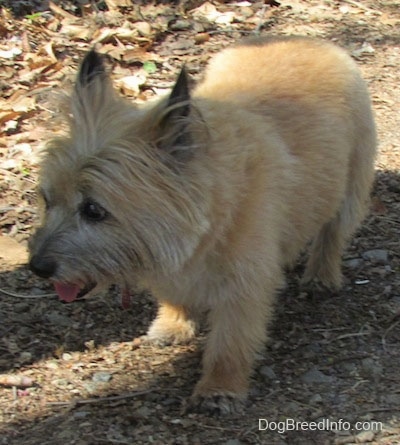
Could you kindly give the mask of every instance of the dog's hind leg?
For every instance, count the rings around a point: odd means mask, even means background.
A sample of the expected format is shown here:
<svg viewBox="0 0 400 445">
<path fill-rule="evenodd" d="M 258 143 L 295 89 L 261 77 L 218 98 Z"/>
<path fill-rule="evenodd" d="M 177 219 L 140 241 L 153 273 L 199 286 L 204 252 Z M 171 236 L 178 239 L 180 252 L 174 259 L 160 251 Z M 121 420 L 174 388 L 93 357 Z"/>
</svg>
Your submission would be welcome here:
<svg viewBox="0 0 400 445">
<path fill-rule="evenodd" d="M 312 282 L 314 282 L 334 291 L 340 289 L 342 283 L 341 264 L 341 257 L 345 244 L 346 239 L 349 234 L 341 221 L 341 216 L 339 213 L 335 218 L 323 226 L 312 244 L 310 254 L 302 281 L 302 285 L 307 285 Z"/>
<path fill-rule="evenodd" d="M 324 224 L 311 246 L 310 255 L 302 282 L 304 284 L 314 281 L 332 290 L 338 290 L 342 284 L 341 263 L 341 258 L 346 242 L 358 227 L 367 212 L 371 187 L 374 175 L 374 161 L 376 142 L 373 118 L 367 111 L 364 123 L 370 123 L 359 130 L 359 138 L 351 155 L 347 177 L 347 186 L 346 193 L 336 216 L 330 221 Z"/>
</svg>

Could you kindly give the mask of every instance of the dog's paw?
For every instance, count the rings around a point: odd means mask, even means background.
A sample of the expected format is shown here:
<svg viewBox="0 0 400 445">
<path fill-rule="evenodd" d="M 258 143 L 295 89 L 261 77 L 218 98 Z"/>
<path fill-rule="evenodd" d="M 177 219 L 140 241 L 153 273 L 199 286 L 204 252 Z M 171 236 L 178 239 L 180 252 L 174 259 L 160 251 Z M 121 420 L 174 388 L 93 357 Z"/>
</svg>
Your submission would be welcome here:
<svg viewBox="0 0 400 445">
<path fill-rule="evenodd" d="M 194 336 L 167 335 L 152 335 L 148 333 L 140 337 L 140 341 L 143 346 L 153 346 L 157 348 L 164 348 L 168 346 L 179 345 L 186 345 L 191 341 Z"/>
<path fill-rule="evenodd" d="M 326 294 L 334 294 L 338 292 L 342 287 L 343 281 L 343 277 L 340 269 L 324 267 L 321 266 L 316 272 L 313 268 L 307 267 L 302 278 L 300 282 L 300 286 L 311 290 L 315 293 L 320 292 Z"/>
<path fill-rule="evenodd" d="M 195 337 L 195 324 L 191 322 L 183 322 L 165 326 L 164 324 L 156 321 L 152 325 L 147 333 L 143 338 L 144 342 L 155 346 L 162 347 L 173 345 L 184 345 L 190 342 Z"/>
<path fill-rule="evenodd" d="M 174 344 L 175 344 L 174 339 L 175 338 L 169 337 L 161 337 L 149 336 L 147 333 L 146 335 L 142 335 L 140 338 L 141 345 L 146 346 L 152 346 L 158 348 L 162 348 L 170 346 Z"/>
<path fill-rule="evenodd" d="M 316 278 L 309 280 L 303 279 L 300 283 L 300 291 L 308 294 L 312 299 L 316 299 L 327 298 L 337 295 L 339 291 L 340 287 L 330 284 L 332 283 L 327 284 Z"/>
<path fill-rule="evenodd" d="M 231 394 L 214 394 L 205 396 L 201 395 L 193 395 L 189 400 L 185 401 L 183 408 L 184 412 L 196 412 L 213 416 L 224 416 L 243 413 L 244 409 L 244 398 Z"/>
</svg>

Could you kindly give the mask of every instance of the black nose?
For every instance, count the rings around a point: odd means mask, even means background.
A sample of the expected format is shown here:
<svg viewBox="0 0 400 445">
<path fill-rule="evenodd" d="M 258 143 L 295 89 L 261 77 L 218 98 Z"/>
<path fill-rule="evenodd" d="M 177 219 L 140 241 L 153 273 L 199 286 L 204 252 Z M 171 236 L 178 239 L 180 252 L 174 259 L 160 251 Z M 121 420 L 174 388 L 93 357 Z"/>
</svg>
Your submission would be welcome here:
<svg viewBox="0 0 400 445">
<path fill-rule="evenodd" d="M 42 257 L 38 255 L 34 255 L 30 261 L 29 266 L 32 272 L 39 276 L 43 278 L 49 278 L 54 275 L 56 269 L 56 265 L 55 261 L 50 258 Z"/>
</svg>

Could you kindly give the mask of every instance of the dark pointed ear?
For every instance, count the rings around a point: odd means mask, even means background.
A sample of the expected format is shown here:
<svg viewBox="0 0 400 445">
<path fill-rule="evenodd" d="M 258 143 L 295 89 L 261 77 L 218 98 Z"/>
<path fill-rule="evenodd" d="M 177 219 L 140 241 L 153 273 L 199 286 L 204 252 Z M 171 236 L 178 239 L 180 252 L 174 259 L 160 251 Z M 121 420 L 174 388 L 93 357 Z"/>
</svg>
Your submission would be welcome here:
<svg viewBox="0 0 400 445">
<path fill-rule="evenodd" d="M 187 72 L 185 66 L 183 66 L 167 102 L 167 108 L 170 108 L 172 110 L 166 115 L 170 118 L 179 118 L 188 117 L 190 110 L 190 96 L 188 82 L 188 77 Z"/>
<path fill-rule="evenodd" d="M 162 149 L 182 161 L 188 158 L 191 153 L 192 145 L 191 136 L 188 128 L 191 105 L 188 77 L 185 67 L 183 67 L 168 99 L 159 124 L 160 128 L 160 136 L 157 145 Z"/>
<path fill-rule="evenodd" d="M 85 86 L 89 84 L 93 79 L 99 76 L 105 77 L 106 73 L 103 56 L 102 56 L 93 49 L 87 53 L 82 62 L 79 70 L 78 77 L 78 82 L 81 86 Z"/>
<path fill-rule="evenodd" d="M 99 111 L 109 109 L 111 105 L 115 103 L 115 95 L 104 62 L 104 56 L 98 53 L 94 50 L 90 50 L 85 56 L 79 68 L 71 103 L 71 111 L 75 125 L 85 125 L 98 126 L 98 120 L 103 118 L 105 114 Z"/>
</svg>

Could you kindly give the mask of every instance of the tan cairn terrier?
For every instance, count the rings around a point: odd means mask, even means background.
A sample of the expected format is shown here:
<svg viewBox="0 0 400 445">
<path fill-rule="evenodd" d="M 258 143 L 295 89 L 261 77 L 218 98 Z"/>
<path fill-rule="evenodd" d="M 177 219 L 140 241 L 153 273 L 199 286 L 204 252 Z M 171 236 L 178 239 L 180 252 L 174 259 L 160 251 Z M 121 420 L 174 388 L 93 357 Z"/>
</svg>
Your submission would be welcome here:
<svg viewBox="0 0 400 445">
<path fill-rule="evenodd" d="M 345 243 L 363 219 L 368 205 L 376 146 L 375 127 L 367 88 L 354 62 L 344 51 L 329 43 L 303 38 L 272 38 L 246 42 L 222 51 L 209 64 L 203 81 L 190 93 L 184 68 L 168 98 L 139 107 L 126 101 L 116 94 L 106 73 L 101 56 L 91 50 L 83 60 L 67 114 L 70 130 L 67 136 L 50 141 L 41 168 L 39 191 L 44 203 L 43 221 L 32 240 L 30 266 L 35 273 L 53 282 L 61 300 L 72 301 L 86 293 L 117 284 L 126 292 L 138 287 L 150 290 L 159 302 L 159 312 L 148 333 L 148 340 L 168 342 L 188 342 L 195 334 L 194 316 L 206 313 L 209 329 L 203 360 L 203 372 L 191 400 L 196 408 L 229 412 L 235 410 L 246 396 L 255 355 L 263 346 L 277 291 L 282 285 L 284 268 L 291 265 L 310 241 L 310 253 L 303 280 L 336 290 L 342 283 L 340 262 Z"/>
</svg>

